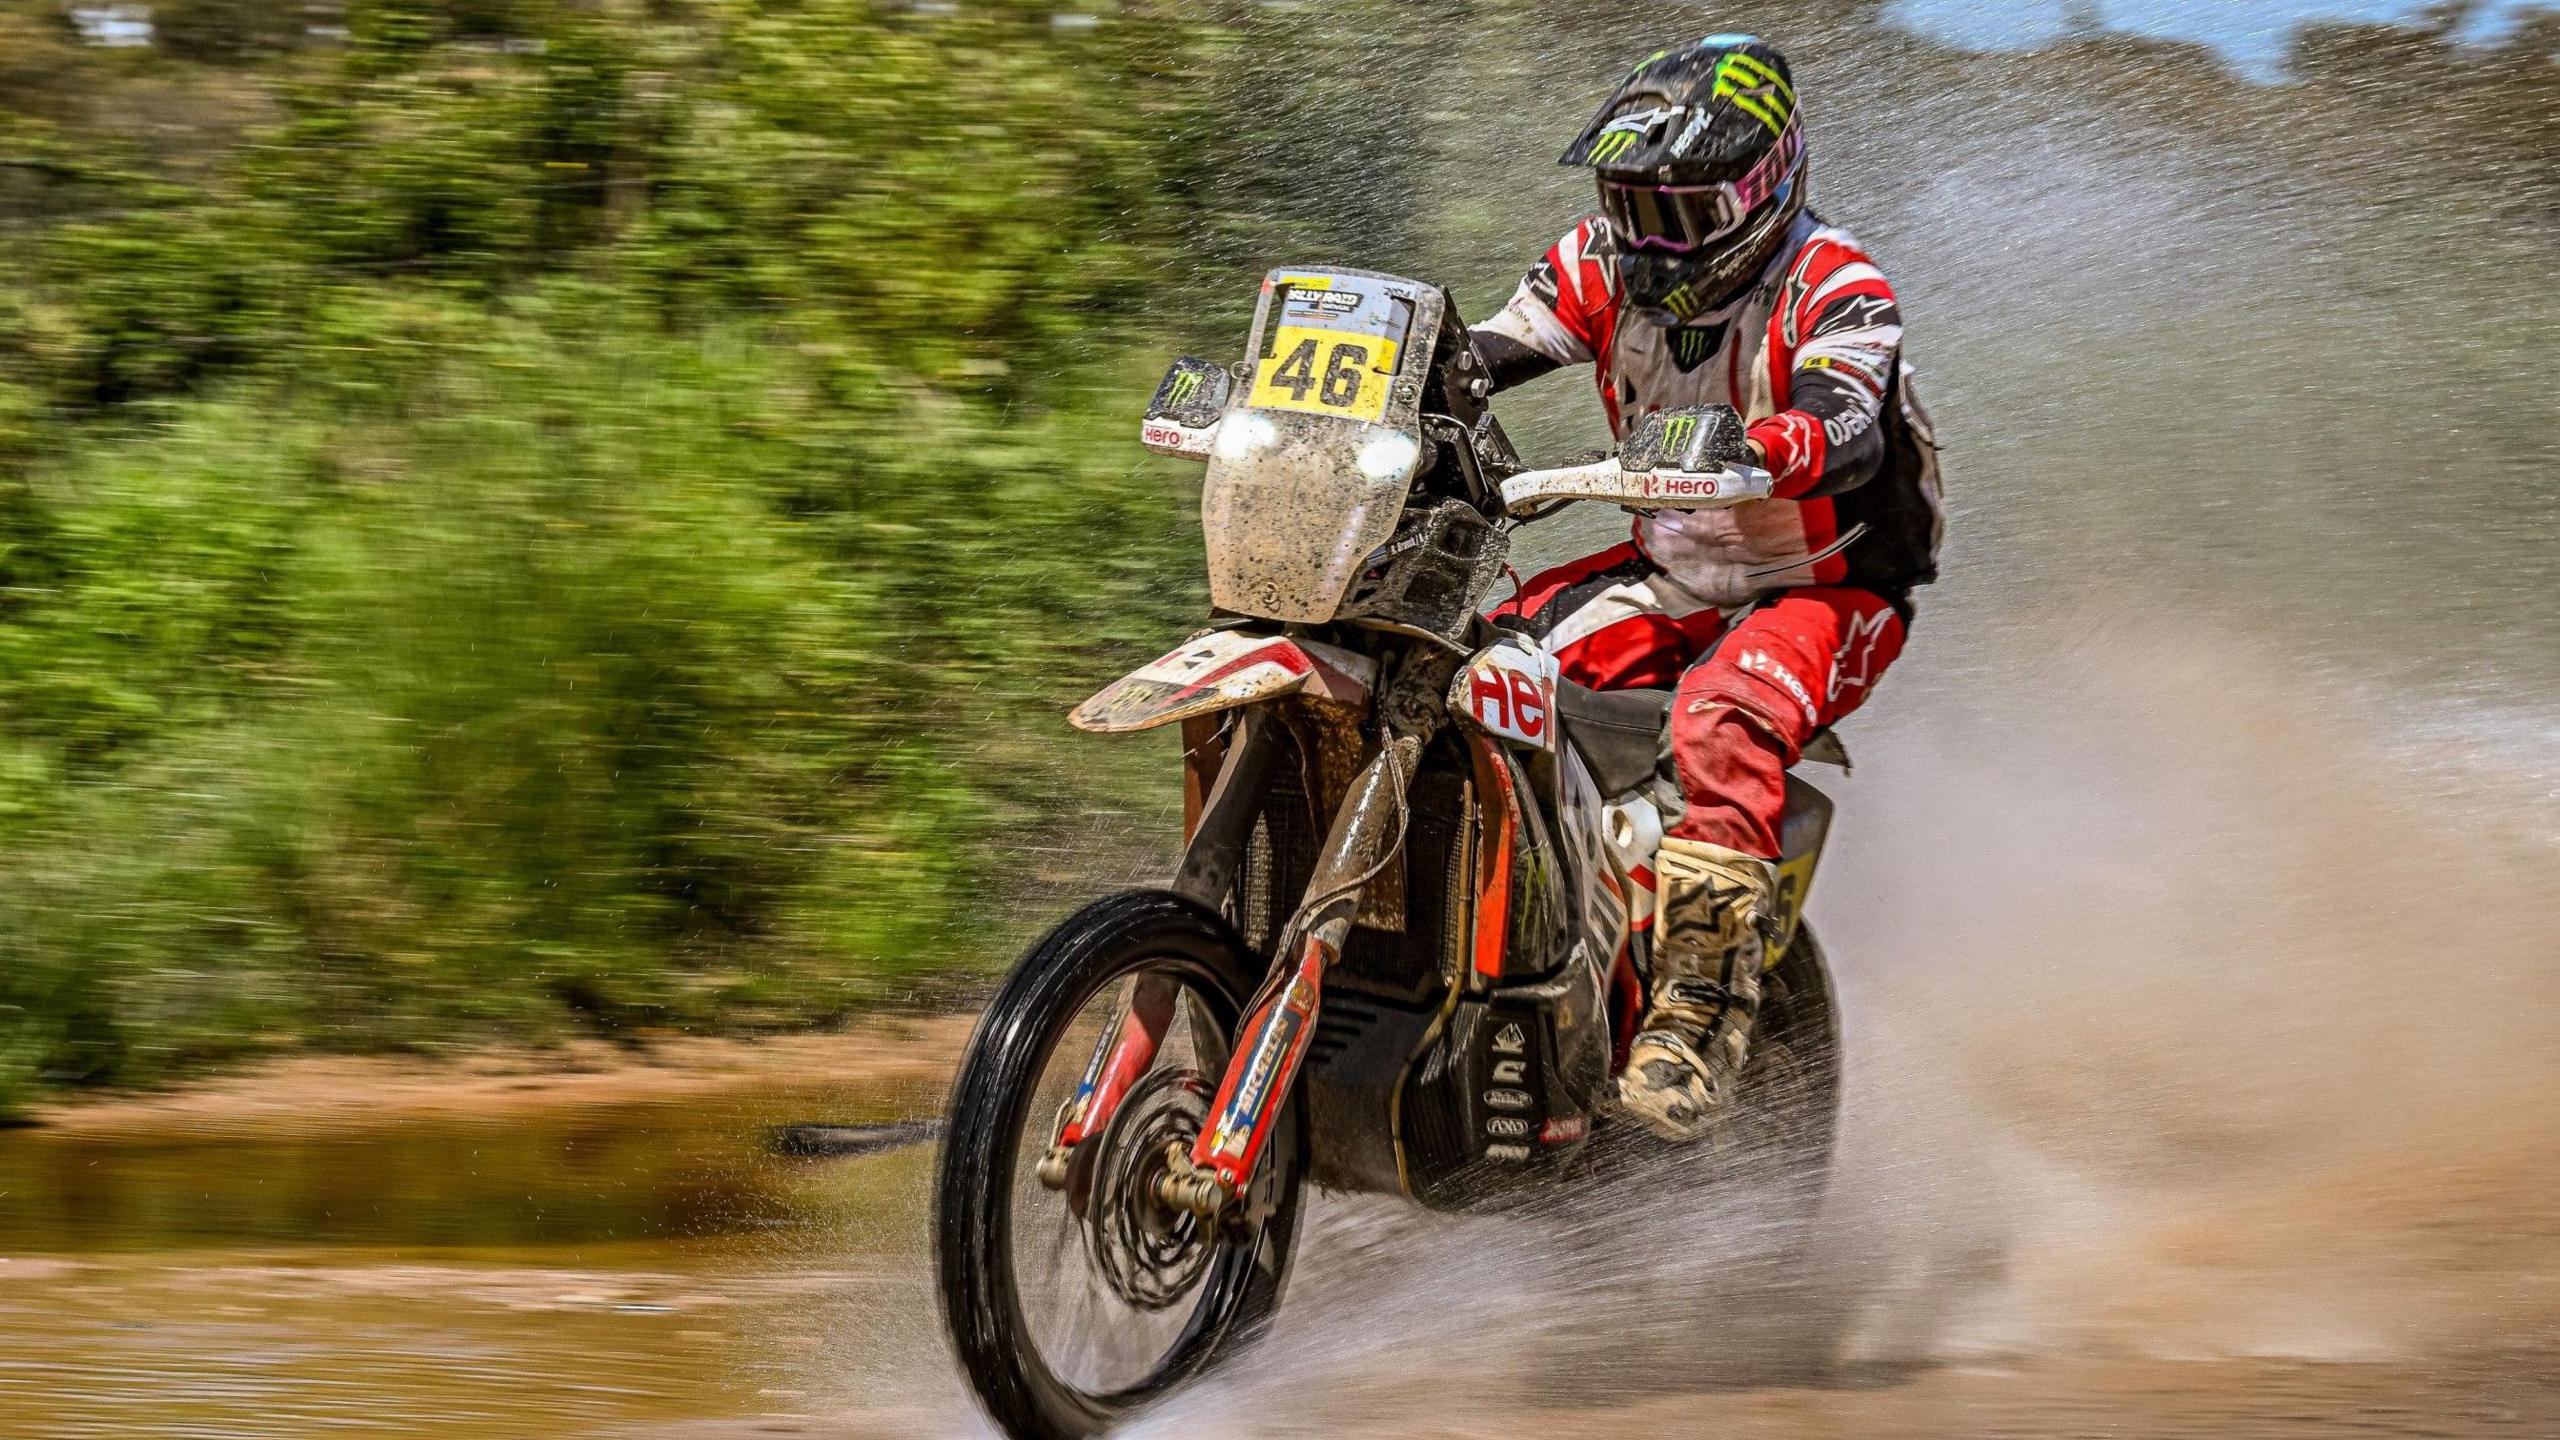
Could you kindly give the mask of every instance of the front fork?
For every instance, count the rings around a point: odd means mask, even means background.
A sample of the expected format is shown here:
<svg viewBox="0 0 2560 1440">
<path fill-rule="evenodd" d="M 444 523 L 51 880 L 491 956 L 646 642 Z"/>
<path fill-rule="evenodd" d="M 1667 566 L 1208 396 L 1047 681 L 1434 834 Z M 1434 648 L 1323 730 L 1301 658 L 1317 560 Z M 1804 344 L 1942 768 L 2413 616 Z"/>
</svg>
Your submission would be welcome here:
<svg viewBox="0 0 2560 1440">
<path fill-rule="evenodd" d="M 1041 1183 L 1054 1190 L 1066 1187 L 1075 1146 L 1104 1127 L 1136 1081 L 1151 1067 L 1171 1024 L 1180 989 L 1170 977 L 1149 974 L 1138 977 L 1132 982 L 1124 1011 L 1103 1036 L 1082 1077 L 1074 1098 L 1061 1114 L 1056 1134 L 1035 1171 Z"/>
<path fill-rule="evenodd" d="M 1168 1205 L 1214 1219 L 1243 1197 L 1292 1087 L 1315 1029 L 1324 972 L 1342 951 L 1368 883 L 1392 858 L 1403 840 L 1407 792 L 1423 744 L 1419 735 L 1393 732 L 1355 779 L 1314 866 L 1306 896 L 1275 952 L 1297 958 L 1266 982 L 1240 1029 L 1244 1040 L 1231 1060 L 1205 1126 L 1185 1156 L 1174 1156 L 1157 1182 L 1158 1198 Z"/>
<path fill-rule="evenodd" d="M 1132 983 L 1125 1011 L 1101 1037 L 1071 1101 L 1059 1114 L 1056 1131 L 1035 1173 L 1052 1190 L 1066 1189 L 1076 1145 L 1105 1128 L 1130 1088 L 1151 1067 L 1168 1030 L 1179 988 L 1169 977 L 1143 974 Z M 1214 786 L 1204 800 L 1172 888 L 1199 903 L 1216 909 L 1226 898 L 1248 841 L 1264 780 L 1281 739 L 1277 718 L 1258 706 L 1237 715 Z"/>
<path fill-rule="evenodd" d="M 1415 726 L 1394 729 L 1352 783 L 1318 858 L 1303 902 L 1274 949 L 1295 959 L 1267 980 L 1248 1011 L 1204 1130 L 1186 1152 L 1170 1152 L 1155 1184 L 1162 1203 L 1215 1219 L 1244 1195 L 1284 1105 L 1314 1031 L 1324 971 L 1341 952 L 1367 885 L 1402 845 L 1407 791 L 1424 738 Z M 1075 1145 L 1103 1128 L 1131 1085 L 1150 1068 L 1170 1024 L 1177 988 L 1168 977 L 1142 977 L 1132 987 L 1128 1009 L 1103 1037 L 1037 1171 L 1050 1188 L 1066 1187 Z M 1173 888 L 1213 906 L 1230 892 L 1276 740 L 1274 717 L 1254 709 L 1241 715 L 1226 766 L 1205 806 Z"/>
</svg>

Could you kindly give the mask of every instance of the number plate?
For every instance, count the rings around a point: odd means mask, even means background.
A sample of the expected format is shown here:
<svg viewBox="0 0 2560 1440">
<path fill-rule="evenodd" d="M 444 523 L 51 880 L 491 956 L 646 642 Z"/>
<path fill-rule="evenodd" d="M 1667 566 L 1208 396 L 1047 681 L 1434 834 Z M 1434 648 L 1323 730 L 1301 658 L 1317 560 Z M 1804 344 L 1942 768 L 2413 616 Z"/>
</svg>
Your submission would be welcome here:
<svg viewBox="0 0 2560 1440">
<path fill-rule="evenodd" d="M 1373 422 L 1382 416 L 1393 388 L 1401 344 L 1411 324 L 1411 302 L 1352 277 L 1324 275 L 1283 275 L 1274 284 L 1285 288 L 1269 320 L 1246 403 L 1257 408 L 1299 411 Z"/>
</svg>

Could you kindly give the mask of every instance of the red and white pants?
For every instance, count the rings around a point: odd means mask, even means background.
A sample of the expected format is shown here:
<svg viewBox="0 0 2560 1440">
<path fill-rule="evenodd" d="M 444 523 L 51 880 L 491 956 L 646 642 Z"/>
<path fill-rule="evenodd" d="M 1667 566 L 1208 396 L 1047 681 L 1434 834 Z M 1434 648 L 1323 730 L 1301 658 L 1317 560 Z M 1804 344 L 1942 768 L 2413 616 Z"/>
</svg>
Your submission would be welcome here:
<svg viewBox="0 0 2560 1440">
<path fill-rule="evenodd" d="M 1559 661 L 1565 678 L 1594 689 L 1663 688 L 1677 691 L 1670 719 L 1671 749 L 1685 812 L 1669 833 L 1774 860 L 1778 856 L 1785 773 L 1812 735 L 1858 708 L 1903 646 L 1906 624 L 1885 597 L 1851 586 L 1777 590 L 1735 619 L 1687 594 L 1628 543 L 1537 575 L 1493 614 L 1518 617 Z"/>
</svg>

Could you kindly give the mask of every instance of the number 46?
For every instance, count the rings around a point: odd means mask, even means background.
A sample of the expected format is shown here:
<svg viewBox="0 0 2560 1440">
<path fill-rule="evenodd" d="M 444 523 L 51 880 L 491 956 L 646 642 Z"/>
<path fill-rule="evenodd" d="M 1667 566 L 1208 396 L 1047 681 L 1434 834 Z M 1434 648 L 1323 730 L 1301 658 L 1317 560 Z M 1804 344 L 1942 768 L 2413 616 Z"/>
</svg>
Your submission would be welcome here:
<svg viewBox="0 0 2560 1440">
<path fill-rule="evenodd" d="M 1362 372 L 1370 360 L 1370 346 L 1359 342 L 1337 342 L 1330 347 L 1320 386 L 1314 371 L 1317 341 L 1311 338 L 1302 340 L 1272 372 L 1271 384 L 1289 391 L 1293 399 L 1303 402 L 1311 389 L 1316 390 L 1319 403 L 1331 408 L 1350 408 L 1359 398 Z"/>
</svg>

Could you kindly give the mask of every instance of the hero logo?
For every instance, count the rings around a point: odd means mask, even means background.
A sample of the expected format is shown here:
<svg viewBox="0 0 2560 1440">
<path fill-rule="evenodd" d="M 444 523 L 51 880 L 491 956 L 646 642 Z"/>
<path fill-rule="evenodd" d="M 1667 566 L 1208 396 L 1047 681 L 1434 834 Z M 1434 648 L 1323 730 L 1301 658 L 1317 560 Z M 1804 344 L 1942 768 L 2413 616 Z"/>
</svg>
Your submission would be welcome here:
<svg viewBox="0 0 2560 1440">
<path fill-rule="evenodd" d="M 1737 663 L 1742 670 L 1769 678 L 1798 702 L 1809 725 L 1819 726 L 1818 710 L 1807 687 L 1793 672 L 1764 651 L 1753 649 L 1744 651 Z"/>
<path fill-rule="evenodd" d="M 1204 458 L 1208 452 L 1208 431 L 1187 428 L 1150 420 L 1141 423 L 1141 440 L 1146 447 L 1157 452 L 1195 459 Z"/>
<path fill-rule="evenodd" d="M 1723 477 L 1684 472 L 1656 471 L 1648 475 L 1644 490 L 1648 498 L 1671 497 L 1707 499 L 1720 498 L 1724 492 Z"/>
<path fill-rule="evenodd" d="M 1479 726 L 1494 734 L 1542 748 L 1552 748 L 1557 665 L 1553 657 L 1506 646 L 1481 653 L 1469 666 L 1464 707 Z"/>
</svg>

